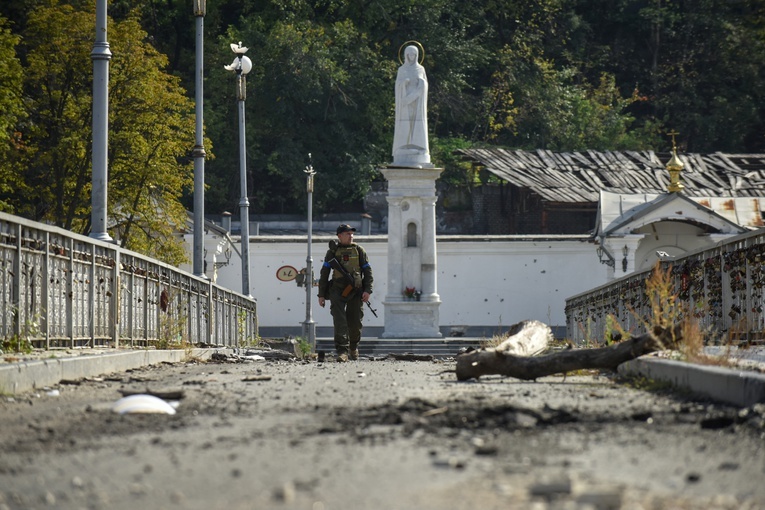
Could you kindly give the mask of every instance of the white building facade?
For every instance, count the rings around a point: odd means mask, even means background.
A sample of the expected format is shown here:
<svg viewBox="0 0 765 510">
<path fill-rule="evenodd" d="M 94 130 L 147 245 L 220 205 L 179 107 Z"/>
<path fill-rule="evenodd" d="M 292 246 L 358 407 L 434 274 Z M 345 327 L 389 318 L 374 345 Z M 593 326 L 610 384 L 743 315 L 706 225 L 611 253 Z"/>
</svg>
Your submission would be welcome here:
<svg viewBox="0 0 765 510">
<path fill-rule="evenodd" d="M 459 334 L 490 337 L 523 320 L 540 320 L 563 335 L 566 327 L 565 298 L 607 282 L 608 273 L 595 255 L 595 246 L 589 236 L 438 236 L 438 291 L 440 298 L 440 329 L 444 336 Z M 276 275 L 285 265 L 299 271 L 306 266 L 307 251 L 306 236 L 252 236 L 250 242 L 251 266 L 251 293 L 258 302 L 259 328 L 263 337 L 298 335 L 306 317 L 305 288 L 297 285 L 295 280 L 283 281 Z M 381 301 L 388 295 L 388 248 L 386 235 L 358 236 L 357 241 L 366 249 L 374 271 L 375 285 L 371 301 L 378 314 L 377 319 L 365 308 L 364 336 L 380 336 L 384 327 L 384 308 Z M 218 254 L 216 275 L 208 262 L 206 275 L 225 287 L 241 291 L 241 263 L 238 237 L 233 237 L 232 258 L 228 260 Z M 312 313 L 319 336 L 325 336 L 332 324 L 329 308 L 319 308 L 313 291 Z M 332 236 L 313 236 L 312 255 L 315 280 Z M 207 233 L 208 259 L 214 251 L 225 252 L 228 241 L 224 236 Z"/>
</svg>

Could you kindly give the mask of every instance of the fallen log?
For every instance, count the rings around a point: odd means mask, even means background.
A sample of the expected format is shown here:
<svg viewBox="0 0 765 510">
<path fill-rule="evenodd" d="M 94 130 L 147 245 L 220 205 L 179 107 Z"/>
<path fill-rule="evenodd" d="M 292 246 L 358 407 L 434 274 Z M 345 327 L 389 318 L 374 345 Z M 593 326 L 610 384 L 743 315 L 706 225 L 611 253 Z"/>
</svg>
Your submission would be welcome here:
<svg viewBox="0 0 765 510">
<path fill-rule="evenodd" d="M 615 370 L 620 364 L 648 353 L 668 349 L 675 349 L 681 341 L 681 326 L 677 325 L 672 328 L 655 327 L 652 332 L 606 347 L 587 349 L 571 349 L 540 356 L 527 357 L 514 355 L 500 349 L 482 349 L 461 354 L 456 357 L 456 375 L 458 380 L 466 380 L 486 375 L 502 375 L 524 380 L 531 380 L 550 375 L 585 369 L 602 369 Z"/>
</svg>

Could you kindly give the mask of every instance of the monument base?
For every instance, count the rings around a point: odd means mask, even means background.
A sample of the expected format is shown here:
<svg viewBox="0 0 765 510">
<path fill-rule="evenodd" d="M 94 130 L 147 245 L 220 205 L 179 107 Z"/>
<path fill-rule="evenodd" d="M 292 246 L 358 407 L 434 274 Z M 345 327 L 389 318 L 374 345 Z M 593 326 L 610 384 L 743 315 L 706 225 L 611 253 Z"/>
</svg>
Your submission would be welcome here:
<svg viewBox="0 0 765 510">
<path fill-rule="evenodd" d="M 432 169 L 436 168 L 435 165 L 429 162 L 418 163 L 416 162 L 403 162 L 399 163 L 397 162 L 381 167 L 387 169 Z M 444 169 L 439 169 L 442 171 Z"/>
<path fill-rule="evenodd" d="M 385 307 L 385 328 L 380 338 L 442 338 L 439 327 L 439 309 L 440 301 L 425 302 L 421 301 L 387 301 L 383 303 Z"/>
</svg>

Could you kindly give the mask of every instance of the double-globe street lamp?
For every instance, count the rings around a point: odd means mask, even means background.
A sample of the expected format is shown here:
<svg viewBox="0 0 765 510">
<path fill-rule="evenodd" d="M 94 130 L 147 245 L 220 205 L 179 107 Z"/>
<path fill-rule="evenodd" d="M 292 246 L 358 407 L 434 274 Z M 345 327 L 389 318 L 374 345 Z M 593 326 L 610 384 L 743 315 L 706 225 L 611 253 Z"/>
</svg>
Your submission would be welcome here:
<svg viewBox="0 0 765 510">
<path fill-rule="evenodd" d="M 238 104 L 240 175 L 241 196 L 240 201 L 241 245 L 242 267 L 242 294 L 251 298 L 250 289 L 249 218 L 249 204 L 247 192 L 246 166 L 245 123 L 246 75 L 252 70 L 252 61 L 244 55 L 249 50 L 240 43 L 230 45 L 236 56 L 232 64 L 224 66 L 226 70 L 235 72 L 237 77 L 236 90 Z"/>
</svg>

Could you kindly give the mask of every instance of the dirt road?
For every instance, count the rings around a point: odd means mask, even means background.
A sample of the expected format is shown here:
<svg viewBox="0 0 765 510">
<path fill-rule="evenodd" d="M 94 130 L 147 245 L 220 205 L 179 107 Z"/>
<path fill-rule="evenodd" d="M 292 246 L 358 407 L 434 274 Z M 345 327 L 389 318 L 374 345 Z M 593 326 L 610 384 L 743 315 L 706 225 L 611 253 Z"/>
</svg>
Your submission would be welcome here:
<svg viewBox="0 0 765 510">
<path fill-rule="evenodd" d="M 150 367 L 0 399 L 0 509 L 60 508 L 65 509 L 304 509 L 308 510 L 551 509 L 765 509 L 765 406 L 741 409 L 690 401 L 667 393 L 639 390 L 602 375 L 551 377 L 532 383 L 492 376 L 469 382 L 456 382 L 453 362 L 358 361 L 343 364 L 287 361 L 185 363 Z M 183 393 L 175 415 L 118 415 L 110 409 L 125 391 L 147 391 Z"/>
</svg>

